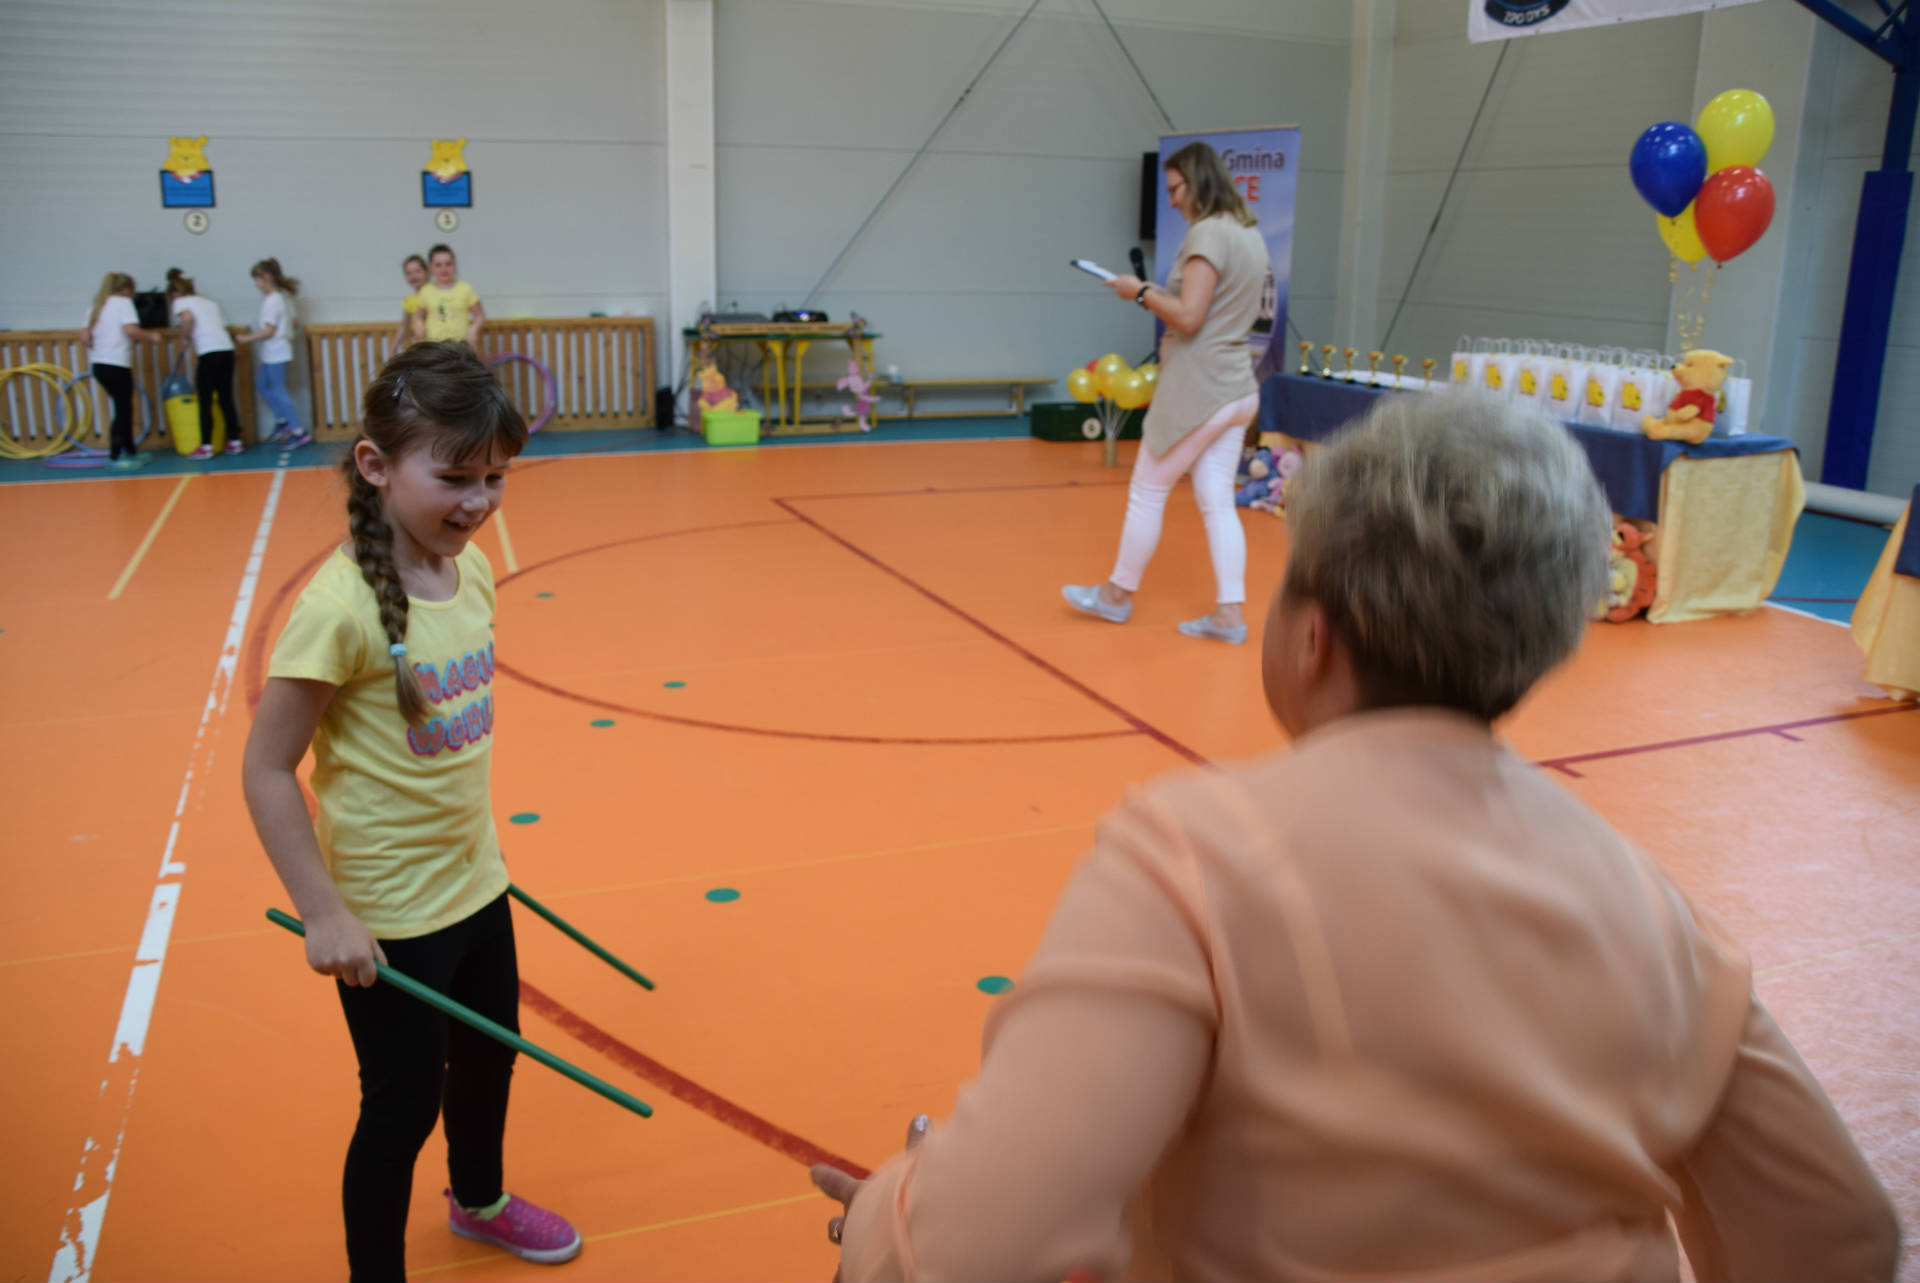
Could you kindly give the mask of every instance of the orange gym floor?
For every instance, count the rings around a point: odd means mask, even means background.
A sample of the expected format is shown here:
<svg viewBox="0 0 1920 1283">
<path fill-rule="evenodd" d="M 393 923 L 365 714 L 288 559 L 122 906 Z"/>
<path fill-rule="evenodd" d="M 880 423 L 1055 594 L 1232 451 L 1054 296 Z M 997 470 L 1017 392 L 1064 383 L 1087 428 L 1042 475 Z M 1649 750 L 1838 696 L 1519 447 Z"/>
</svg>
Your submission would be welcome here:
<svg viewBox="0 0 1920 1283">
<path fill-rule="evenodd" d="M 973 1067 L 993 977 L 1015 977 L 1094 821 L 1132 783 L 1175 768 L 1272 750 L 1281 740 L 1260 699 L 1256 652 L 1182 639 L 1172 624 L 1207 608 L 1211 576 L 1192 503 L 1179 495 L 1133 624 L 1119 628 L 1071 614 L 1057 586 L 1104 575 L 1121 522 L 1124 471 L 1100 467 L 1099 448 L 1005 440 L 530 459 L 514 471 L 503 517 L 479 537 L 499 576 L 495 805 L 515 880 L 659 982 L 648 994 L 518 910 L 526 1035 L 655 1105 L 644 1122 L 523 1058 L 507 1144 L 509 1186 L 570 1216 L 588 1241 L 566 1280 L 828 1278 L 834 1260 L 805 1163 L 822 1154 L 870 1167 L 892 1152 L 913 1112 L 943 1113 Z M 331 472 L 290 470 L 9 485 L 0 494 L 0 637 L 7 869 L 0 993 L 7 1034 L 0 1277 L 112 1280 L 326 1280 L 344 1277 L 337 1181 L 357 1099 L 353 1059 L 333 992 L 262 911 L 285 902 L 244 814 L 237 771 L 268 649 L 300 584 L 342 533 L 341 493 Z M 1920 717 L 1879 697 L 1843 627 L 1770 608 L 1749 617 L 1671 626 L 1602 625 L 1506 726 L 1514 744 L 1649 849 L 1750 944 L 1760 992 L 1816 1069 L 1913 1227 L 1920 1210 Z M 408 1249 L 413 1274 L 450 1280 L 555 1277 L 447 1233 L 438 1137 L 418 1167 Z M 1249 513 L 1251 599 L 1265 601 L 1286 556 L 1284 524 Z"/>
</svg>

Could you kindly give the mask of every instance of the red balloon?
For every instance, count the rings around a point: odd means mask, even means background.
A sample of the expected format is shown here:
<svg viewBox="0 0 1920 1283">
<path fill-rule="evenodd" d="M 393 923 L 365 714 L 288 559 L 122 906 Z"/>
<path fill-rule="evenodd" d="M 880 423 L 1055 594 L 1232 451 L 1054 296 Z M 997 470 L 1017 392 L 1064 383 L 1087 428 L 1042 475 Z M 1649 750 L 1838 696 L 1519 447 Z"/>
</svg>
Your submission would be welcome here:
<svg viewBox="0 0 1920 1283">
<path fill-rule="evenodd" d="M 1775 198 L 1771 183 L 1761 171 L 1749 166 L 1729 166 L 1706 178 L 1694 201 L 1695 224 L 1701 243 L 1716 262 L 1726 262 L 1751 247 L 1766 231 L 1774 214 Z"/>
</svg>

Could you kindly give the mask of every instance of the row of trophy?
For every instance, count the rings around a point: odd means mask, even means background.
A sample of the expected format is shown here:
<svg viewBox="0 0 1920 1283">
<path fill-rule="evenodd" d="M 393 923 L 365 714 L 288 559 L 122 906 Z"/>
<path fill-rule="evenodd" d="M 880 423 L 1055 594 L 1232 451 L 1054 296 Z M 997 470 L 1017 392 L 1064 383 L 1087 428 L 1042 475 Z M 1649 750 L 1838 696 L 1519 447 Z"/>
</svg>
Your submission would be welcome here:
<svg viewBox="0 0 1920 1283">
<path fill-rule="evenodd" d="M 1336 374 L 1332 367 L 1332 358 L 1337 348 L 1330 344 L 1324 344 L 1320 347 L 1322 362 L 1318 377 L 1329 380 L 1366 383 L 1397 388 L 1402 386 L 1402 370 L 1408 359 L 1405 355 L 1392 355 L 1393 374 L 1390 384 L 1383 378 L 1378 368 L 1384 354 L 1379 351 L 1368 351 L 1369 367 L 1365 377 L 1354 370 L 1353 364 L 1358 352 L 1355 348 L 1340 349 L 1344 357 L 1345 367 L 1343 372 Z M 1314 377 L 1310 359 L 1313 346 L 1310 342 L 1303 341 L 1298 344 L 1301 354 L 1301 363 L 1298 373 L 1304 377 Z M 1431 381 L 1431 371 L 1437 362 L 1431 357 L 1421 360 L 1424 381 Z"/>
</svg>

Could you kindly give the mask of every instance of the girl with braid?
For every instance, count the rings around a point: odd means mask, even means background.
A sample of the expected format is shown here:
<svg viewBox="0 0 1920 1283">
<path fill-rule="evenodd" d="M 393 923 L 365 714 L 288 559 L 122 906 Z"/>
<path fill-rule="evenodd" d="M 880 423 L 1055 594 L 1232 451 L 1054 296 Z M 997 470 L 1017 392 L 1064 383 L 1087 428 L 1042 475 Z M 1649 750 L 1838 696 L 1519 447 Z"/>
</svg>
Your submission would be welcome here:
<svg viewBox="0 0 1920 1283">
<path fill-rule="evenodd" d="M 305 923 L 307 962 L 314 971 L 334 978 L 359 1066 L 362 1099 L 342 1182 L 350 1278 L 399 1282 L 405 1275 L 405 1234 L 415 1158 L 439 1118 L 445 1120 L 450 1230 L 542 1264 L 577 1256 L 582 1239 L 569 1223 L 503 1189 L 502 1144 L 514 1052 L 376 979 L 383 962 L 517 1031 L 518 976 L 504 865 L 489 801 L 495 591 L 490 564 L 472 538 L 501 503 L 506 468 L 527 442 L 527 426 L 489 370 L 465 343 L 419 343 L 392 358 L 365 394 L 364 431 L 344 460 L 350 540 L 329 557 L 300 595 L 277 643 L 246 751 L 243 785 L 262 846 Z M 311 822 L 295 773 L 310 743 L 318 822 Z"/>
</svg>

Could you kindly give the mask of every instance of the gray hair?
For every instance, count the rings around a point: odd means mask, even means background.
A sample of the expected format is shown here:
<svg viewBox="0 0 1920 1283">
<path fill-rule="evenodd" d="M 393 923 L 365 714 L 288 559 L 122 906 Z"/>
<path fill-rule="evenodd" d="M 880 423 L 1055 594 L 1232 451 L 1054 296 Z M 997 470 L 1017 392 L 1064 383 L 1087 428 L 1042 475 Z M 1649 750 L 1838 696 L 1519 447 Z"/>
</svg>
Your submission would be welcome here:
<svg viewBox="0 0 1920 1283">
<path fill-rule="evenodd" d="M 1354 661 L 1369 705 L 1432 704 L 1455 708 L 1490 721 L 1510 710 L 1543 675 L 1575 650 L 1605 589 L 1612 517 L 1583 451 L 1565 428 L 1541 414 L 1470 391 L 1385 394 L 1369 417 L 1311 454 L 1290 487 L 1285 510 L 1291 545 L 1283 592 L 1320 603 Z"/>
</svg>

